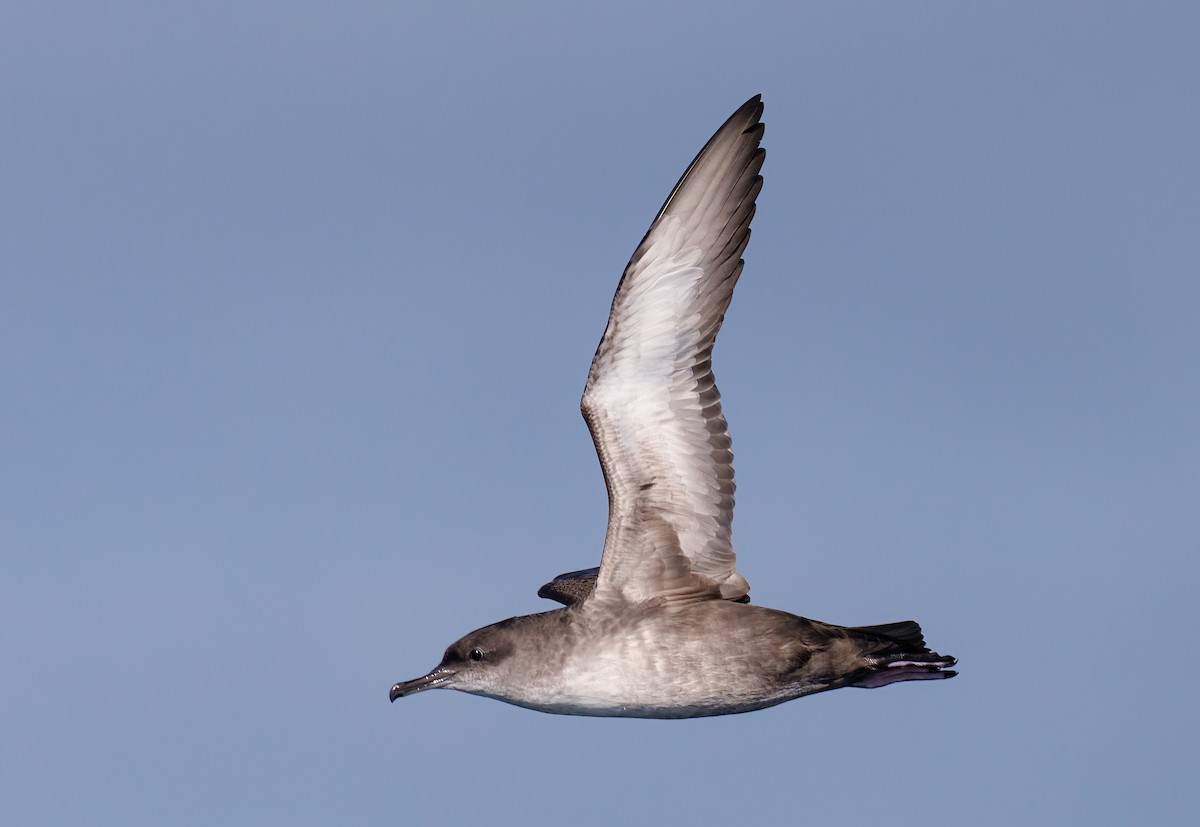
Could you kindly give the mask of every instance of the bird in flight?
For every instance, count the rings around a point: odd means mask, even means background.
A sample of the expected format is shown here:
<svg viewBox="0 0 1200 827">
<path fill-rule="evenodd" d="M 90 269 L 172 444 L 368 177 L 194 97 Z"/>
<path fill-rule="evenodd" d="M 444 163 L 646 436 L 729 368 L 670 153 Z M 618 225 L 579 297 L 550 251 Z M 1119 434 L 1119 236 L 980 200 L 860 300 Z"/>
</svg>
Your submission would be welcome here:
<svg viewBox="0 0 1200 827">
<path fill-rule="evenodd" d="M 580 406 L 599 457 L 609 497 L 609 516 L 600 567 L 561 575 L 541 588 L 538 595 L 562 602 L 563 608 L 509 619 L 475 630 L 449 646 L 440 662 L 429 674 L 391 686 L 391 701 L 432 688 L 456 689 L 547 713 L 654 718 L 687 718 L 747 712 L 839 687 L 875 688 L 902 681 L 950 679 L 955 659 L 929 650 L 916 621 L 853 627 L 839 626 L 748 603 L 749 584 L 737 571 L 731 529 L 735 490 L 730 437 L 711 367 L 713 346 L 742 268 L 764 161 L 761 95 L 743 104 L 716 132 L 685 171 L 634 252 L 617 287 L 606 328 L 592 361 Z"/>
</svg>

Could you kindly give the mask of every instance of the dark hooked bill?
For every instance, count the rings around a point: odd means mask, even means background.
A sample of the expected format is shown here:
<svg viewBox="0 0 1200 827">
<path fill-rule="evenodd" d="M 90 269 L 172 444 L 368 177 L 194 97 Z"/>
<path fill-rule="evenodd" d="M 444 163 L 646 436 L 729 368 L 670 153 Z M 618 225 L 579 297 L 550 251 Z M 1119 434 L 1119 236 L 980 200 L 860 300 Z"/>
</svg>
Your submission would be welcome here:
<svg viewBox="0 0 1200 827">
<path fill-rule="evenodd" d="M 404 697 L 428 689 L 443 687 L 451 684 L 455 670 L 439 667 L 428 674 L 412 680 L 400 682 L 393 685 L 389 694 L 390 701 L 394 702 L 397 698 Z"/>
</svg>

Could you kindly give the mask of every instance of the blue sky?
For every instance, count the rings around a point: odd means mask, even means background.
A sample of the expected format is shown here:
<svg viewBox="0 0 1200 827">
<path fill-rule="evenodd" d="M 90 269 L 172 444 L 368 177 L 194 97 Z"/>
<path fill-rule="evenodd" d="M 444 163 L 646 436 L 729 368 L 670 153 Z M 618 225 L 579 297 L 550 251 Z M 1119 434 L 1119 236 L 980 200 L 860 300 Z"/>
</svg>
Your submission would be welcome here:
<svg viewBox="0 0 1200 827">
<path fill-rule="evenodd" d="M 0 162 L 0 430 L 0 743 L 0 819 L 8 824 L 521 823 L 570 816 L 583 826 L 668 819 L 918 824 L 1178 823 L 1198 806 L 1194 782 L 1195 588 L 1200 537 L 1200 355 L 1199 13 L 1188 3 L 825 4 L 611 3 L 581 11 L 562 4 L 61 4 L 10 2 L 0 14 L 0 92 L 6 108 Z M 424 673 L 459 634 L 504 617 L 551 608 L 534 593 L 549 576 L 597 562 L 606 513 L 602 480 L 577 403 L 621 268 L 685 164 L 728 114 L 755 92 L 766 96 L 766 180 L 743 275 L 714 358 L 733 434 L 739 485 L 734 537 L 755 602 L 834 622 L 862 624 L 917 618 L 934 646 L 962 659 L 956 681 L 829 693 L 753 714 L 687 722 L 569 719 L 443 691 L 387 704 L 390 684 Z"/>
</svg>

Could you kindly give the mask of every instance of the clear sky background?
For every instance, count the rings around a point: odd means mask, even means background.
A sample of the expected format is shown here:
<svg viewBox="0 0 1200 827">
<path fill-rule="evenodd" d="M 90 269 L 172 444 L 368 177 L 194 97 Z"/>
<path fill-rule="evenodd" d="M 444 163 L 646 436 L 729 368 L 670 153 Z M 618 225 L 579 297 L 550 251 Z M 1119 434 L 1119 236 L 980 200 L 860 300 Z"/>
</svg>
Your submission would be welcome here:
<svg viewBox="0 0 1200 827">
<path fill-rule="evenodd" d="M 7 824 L 159 825 L 572 823 L 1111 824 L 1189 822 L 1196 814 L 1197 558 L 1200 547 L 1200 10 L 1181 3 L 519 3 L 6 3 L 0 11 L 0 658 L 0 820 Z M 390 684 L 425 673 L 458 635 L 504 617 L 552 608 L 534 592 L 551 575 L 597 563 L 606 519 L 605 490 L 577 402 L 621 269 L 678 175 L 723 118 L 758 91 L 766 97 L 766 178 L 744 274 L 715 352 L 733 435 L 739 484 L 735 539 L 755 602 L 846 625 L 917 618 L 933 646 L 962 659 L 957 681 L 830 693 L 747 715 L 675 723 L 556 717 L 447 691 L 387 703 Z"/>
</svg>

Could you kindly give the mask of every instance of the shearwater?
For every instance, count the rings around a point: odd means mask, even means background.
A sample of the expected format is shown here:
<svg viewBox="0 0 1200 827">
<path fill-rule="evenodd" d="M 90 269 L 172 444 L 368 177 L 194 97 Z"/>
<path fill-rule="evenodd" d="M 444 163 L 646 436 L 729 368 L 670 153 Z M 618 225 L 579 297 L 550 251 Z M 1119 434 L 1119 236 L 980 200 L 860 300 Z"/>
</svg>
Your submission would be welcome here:
<svg viewBox="0 0 1200 827">
<path fill-rule="evenodd" d="M 843 627 L 749 604 L 747 581 L 736 571 L 731 529 L 734 494 L 731 442 L 710 365 L 714 342 L 742 268 L 764 161 L 761 95 L 742 105 L 716 132 L 685 171 L 635 251 L 619 282 L 606 328 L 593 359 L 580 405 L 598 454 L 609 496 L 609 519 L 599 568 L 560 575 L 538 592 L 566 607 L 510 619 L 473 631 L 448 647 L 440 663 L 427 675 L 391 686 L 391 700 L 434 688 L 454 689 L 549 713 L 656 718 L 685 718 L 747 712 L 826 690 L 849 686 L 873 688 L 903 681 L 951 678 L 955 659 L 928 650 L 917 622 L 904 621 L 875 626 Z"/>
</svg>

